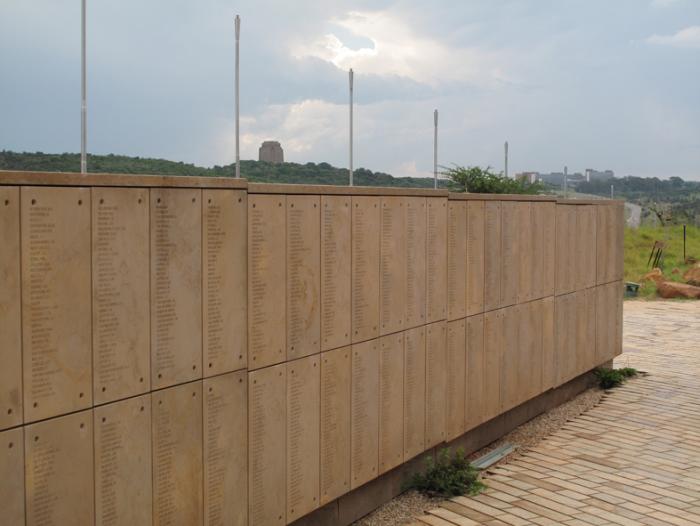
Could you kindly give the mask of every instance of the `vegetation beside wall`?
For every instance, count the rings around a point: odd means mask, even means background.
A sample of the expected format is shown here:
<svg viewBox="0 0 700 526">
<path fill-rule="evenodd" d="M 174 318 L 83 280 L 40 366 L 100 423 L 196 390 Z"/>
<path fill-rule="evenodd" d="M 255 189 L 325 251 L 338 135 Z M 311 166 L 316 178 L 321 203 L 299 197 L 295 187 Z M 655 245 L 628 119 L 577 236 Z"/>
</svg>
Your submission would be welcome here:
<svg viewBox="0 0 700 526">
<path fill-rule="evenodd" d="M 625 228 L 625 250 L 624 259 L 625 281 L 640 282 L 642 276 L 652 269 L 647 265 L 653 244 L 656 240 L 665 242 L 664 256 L 661 264 L 661 268 L 667 280 L 682 282 L 682 275 L 690 267 L 683 260 L 683 226 L 655 227 L 644 227 L 637 228 Z M 687 225 L 686 255 L 700 260 L 700 228 Z M 651 280 L 642 285 L 638 294 L 642 297 L 651 298 L 656 297 L 656 286 Z M 678 269 L 677 273 L 673 269 Z"/>
<path fill-rule="evenodd" d="M 448 181 L 448 187 L 451 191 L 458 192 L 499 194 L 538 194 L 544 192 L 544 185 L 538 182 L 533 183 L 520 179 L 518 180 L 504 177 L 502 173 L 494 173 L 490 167 L 483 168 L 476 166 L 467 167 L 457 165 L 442 172 Z"/>
</svg>

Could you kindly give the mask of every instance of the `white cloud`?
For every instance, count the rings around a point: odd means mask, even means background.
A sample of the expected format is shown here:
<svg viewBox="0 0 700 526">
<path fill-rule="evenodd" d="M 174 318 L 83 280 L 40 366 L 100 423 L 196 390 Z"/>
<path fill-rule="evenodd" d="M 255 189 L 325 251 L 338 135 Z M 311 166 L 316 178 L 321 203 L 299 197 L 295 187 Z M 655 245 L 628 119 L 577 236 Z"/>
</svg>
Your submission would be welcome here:
<svg viewBox="0 0 700 526">
<path fill-rule="evenodd" d="M 648 43 L 659 45 L 663 45 L 682 48 L 700 48 L 700 26 L 691 26 L 680 30 L 672 35 L 653 35 L 647 39 Z"/>
<path fill-rule="evenodd" d="M 419 169 L 415 160 L 402 163 L 395 167 L 389 170 L 391 174 L 397 177 L 430 177 L 434 174 L 432 172 L 421 170 Z"/>
<path fill-rule="evenodd" d="M 259 145 L 266 140 L 279 140 L 284 150 L 286 160 L 297 162 L 305 161 L 321 152 L 340 148 L 347 140 L 347 106 L 319 100 L 304 100 L 298 103 L 270 105 L 261 113 L 254 117 L 241 115 L 241 159 L 257 159 Z M 222 124 L 215 140 L 216 148 L 215 156 L 218 162 L 225 159 L 235 141 L 235 129 L 232 120 Z"/>
<path fill-rule="evenodd" d="M 372 42 L 372 46 L 352 49 L 335 34 L 331 33 L 292 46 L 292 56 L 298 59 L 312 57 L 331 63 L 341 70 L 355 69 L 358 74 L 370 74 L 384 76 L 395 75 L 433 86 L 448 82 L 464 82 L 482 85 L 491 85 L 508 80 L 503 73 L 502 60 L 498 53 L 478 48 L 454 48 L 428 36 L 419 34 L 403 20 L 389 11 L 351 12 L 342 17 L 331 20 L 333 24 L 357 36 L 366 38 Z"/>
</svg>

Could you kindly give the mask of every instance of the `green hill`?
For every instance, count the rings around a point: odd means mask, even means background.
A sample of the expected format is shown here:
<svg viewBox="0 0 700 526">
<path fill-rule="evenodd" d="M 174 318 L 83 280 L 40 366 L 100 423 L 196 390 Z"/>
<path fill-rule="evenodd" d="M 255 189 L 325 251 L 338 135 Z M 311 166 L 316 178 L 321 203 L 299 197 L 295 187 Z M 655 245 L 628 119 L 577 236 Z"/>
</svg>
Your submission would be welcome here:
<svg viewBox="0 0 700 526">
<path fill-rule="evenodd" d="M 88 155 L 88 171 L 92 173 L 143 174 L 185 176 L 210 176 L 231 177 L 234 173 L 234 165 L 216 166 L 209 168 L 197 166 L 193 164 L 156 159 L 115 155 Z M 241 161 L 241 176 L 253 182 L 334 185 L 348 185 L 348 169 L 334 167 L 327 163 L 308 163 L 304 164 L 290 163 L 275 164 L 257 161 Z M 58 154 L 15 152 L 2 150 L 0 154 L 0 170 L 79 172 L 80 168 L 79 154 L 66 153 Z M 354 171 L 354 183 L 359 186 L 371 186 L 433 188 L 433 178 L 394 177 L 389 174 L 360 168 Z M 445 181 L 440 181 L 442 187 Z"/>
</svg>

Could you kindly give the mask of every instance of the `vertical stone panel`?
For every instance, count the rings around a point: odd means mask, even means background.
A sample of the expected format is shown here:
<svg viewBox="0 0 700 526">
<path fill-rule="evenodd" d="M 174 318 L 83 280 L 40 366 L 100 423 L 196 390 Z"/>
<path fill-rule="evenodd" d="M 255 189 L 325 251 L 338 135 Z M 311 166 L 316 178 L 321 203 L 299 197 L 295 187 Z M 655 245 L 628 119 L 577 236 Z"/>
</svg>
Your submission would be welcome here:
<svg viewBox="0 0 700 526">
<path fill-rule="evenodd" d="M 0 505 L 2 509 L 2 519 L 9 525 L 25 525 L 25 482 L 24 477 L 25 473 L 24 458 L 24 428 L 16 428 L 11 430 L 0 432 L 0 481 Z"/>
<path fill-rule="evenodd" d="M 543 364 L 543 306 L 541 301 L 533 301 L 526 304 L 524 325 L 526 325 L 525 331 L 526 336 L 522 337 L 522 329 L 518 339 L 527 341 L 527 352 L 524 363 L 521 363 L 521 370 L 526 371 L 525 376 L 521 377 L 525 386 L 523 401 L 528 400 L 537 396 L 543 392 L 543 378 L 542 374 Z"/>
<path fill-rule="evenodd" d="M 570 231 L 569 212 L 570 206 L 566 205 L 556 204 L 556 238 L 555 261 L 555 291 L 556 295 L 561 295 L 572 291 L 569 286 L 569 280 L 574 270 L 573 263 L 570 259 L 570 248 L 573 238 L 573 232 Z"/>
<path fill-rule="evenodd" d="M 93 410 L 88 410 L 48 420 L 28 426 L 24 429 L 26 517 L 27 526 L 60 525 L 86 525 L 94 523 L 94 497 L 93 446 Z"/>
<path fill-rule="evenodd" d="M 381 197 L 381 215 L 380 230 L 381 234 L 380 263 L 380 335 L 389 334 L 402 330 L 405 325 L 406 299 L 406 222 L 405 197 Z"/>
<path fill-rule="evenodd" d="M 349 345 L 351 341 L 351 260 L 352 247 L 351 198 L 347 196 L 324 196 L 321 200 L 321 350 L 327 350 Z"/>
<path fill-rule="evenodd" d="M 543 296 L 552 296 L 555 292 L 555 268 L 556 220 L 556 204 L 551 202 L 541 204 L 543 211 L 543 261 L 542 265 L 543 287 Z"/>
<path fill-rule="evenodd" d="M 556 356 L 557 366 L 557 381 L 556 386 L 561 385 L 575 376 L 574 372 L 576 367 L 576 314 L 575 303 L 576 297 L 572 294 L 566 294 L 556 298 L 555 305 Z"/>
<path fill-rule="evenodd" d="M 412 198 L 405 198 L 406 208 L 406 319 L 405 328 L 412 328 L 426 323 L 426 236 L 427 225 L 426 198 Z"/>
<path fill-rule="evenodd" d="M 321 354 L 320 416 L 320 504 L 324 505 L 350 490 L 350 471 L 351 453 L 350 446 L 351 424 L 351 355 L 352 349 L 348 346 Z"/>
<path fill-rule="evenodd" d="M 467 315 L 469 316 L 483 312 L 484 308 L 484 263 L 485 259 L 484 252 L 485 218 L 484 201 L 467 201 L 467 265 L 466 269 L 467 275 Z"/>
<path fill-rule="evenodd" d="M 150 359 L 149 274 L 143 270 L 149 267 L 149 194 L 147 189 L 135 188 L 108 188 L 94 187 L 92 191 L 92 315 L 94 402 L 99 404 L 147 392 L 150 386 Z"/>
<path fill-rule="evenodd" d="M 609 322 L 610 314 L 607 302 L 606 285 L 599 285 L 595 288 L 596 294 L 596 360 L 597 364 L 602 364 L 610 359 L 612 346 L 612 336 Z"/>
<path fill-rule="evenodd" d="M 594 287 L 596 283 L 596 264 L 597 259 L 596 254 L 597 242 L 596 219 L 596 205 L 588 205 L 584 207 L 586 211 L 585 215 L 587 234 L 587 251 L 584 255 L 584 286 L 587 288 Z"/>
<path fill-rule="evenodd" d="M 204 400 L 203 405 L 203 459 L 204 481 L 203 489 L 204 501 L 204 526 L 246 526 L 248 522 L 248 400 L 247 371 L 243 370 L 205 379 L 203 383 Z"/>
<path fill-rule="evenodd" d="M 586 355 L 587 347 L 586 336 L 587 338 L 587 321 L 586 317 L 587 313 L 585 290 L 580 290 L 573 294 L 574 298 L 575 334 L 574 365 L 572 370 L 572 374 L 577 374 L 581 371 L 586 370 L 588 360 Z"/>
<path fill-rule="evenodd" d="M 426 327 L 426 419 L 425 445 L 427 449 L 445 441 L 447 436 L 447 335 L 446 322 L 437 322 Z"/>
<path fill-rule="evenodd" d="M 576 235 L 572 241 L 574 246 L 575 259 L 574 263 L 575 275 L 575 286 L 576 290 L 581 290 L 595 285 L 596 261 L 596 228 L 595 205 L 582 205 L 575 208 L 576 216 Z"/>
<path fill-rule="evenodd" d="M 405 332 L 404 378 L 403 382 L 404 394 L 404 460 L 406 461 L 425 451 L 425 424 L 426 402 L 426 327 L 418 327 Z"/>
<path fill-rule="evenodd" d="M 611 209 L 610 205 L 604 204 L 596 205 L 596 229 L 597 233 L 596 270 L 596 283 L 599 285 L 609 282 L 610 255 L 612 250 L 612 245 L 613 239 L 609 213 Z"/>
<path fill-rule="evenodd" d="M 291 523 L 298 518 L 312 511 L 319 506 L 320 438 L 320 356 L 311 356 L 287 363 L 287 523 Z"/>
<path fill-rule="evenodd" d="M 94 412 L 95 480 L 95 523 L 100 526 L 151 526 L 152 520 L 151 402 L 151 395 L 148 394 L 95 408 Z"/>
<path fill-rule="evenodd" d="M 194 526 L 203 524 L 203 463 L 202 436 L 203 428 L 202 411 L 203 405 L 201 380 L 152 393 L 152 448 L 153 470 L 153 525 Z"/>
<path fill-rule="evenodd" d="M 608 284 L 596 286 L 596 366 L 609 361 L 622 352 L 622 282 L 613 282 Z"/>
<path fill-rule="evenodd" d="M 285 263 L 286 259 L 286 198 L 282 195 L 257 195 L 249 194 L 248 199 L 248 347 L 248 368 L 252 370 L 285 361 L 286 337 L 286 309 L 285 292 L 287 288 Z"/>
<path fill-rule="evenodd" d="M 202 314 L 201 191 L 194 189 L 154 189 L 150 191 L 151 237 L 151 369 L 153 388 L 161 388 L 202 377 Z"/>
<path fill-rule="evenodd" d="M 23 363 L 24 421 L 29 422 L 89 407 L 92 401 L 91 328 L 90 190 L 86 188 L 22 187 L 21 192 L 22 313 L 23 333 Z"/>
<path fill-rule="evenodd" d="M 500 300 L 501 307 L 513 305 L 518 302 L 520 265 L 519 236 L 520 232 L 518 221 L 519 217 L 518 211 L 519 203 L 514 201 L 503 201 L 501 204 L 501 250 L 500 269 L 501 273 L 500 280 Z"/>
<path fill-rule="evenodd" d="M 452 320 L 466 317 L 466 293 L 467 285 L 466 281 L 467 265 L 467 201 L 448 201 L 447 266 L 447 303 L 448 319 Z"/>
<path fill-rule="evenodd" d="M 486 201 L 484 207 L 485 220 L 484 247 L 484 310 L 488 311 L 496 309 L 500 307 L 501 285 L 501 251 L 502 247 L 501 234 L 501 202 L 497 201 Z"/>
<path fill-rule="evenodd" d="M 554 311 L 554 298 L 550 296 L 542 299 L 542 365 L 543 391 L 553 388 L 556 383 L 556 372 L 557 370 L 555 346 Z"/>
<path fill-rule="evenodd" d="M 544 272 L 545 268 L 544 261 L 545 246 L 544 239 L 544 226 L 545 216 L 544 214 L 546 203 L 532 202 L 531 204 L 531 235 L 530 239 L 531 257 L 531 270 L 530 274 L 531 286 L 531 299 L 539 299 L 545 296 L 544 287 Z"/>
<path fill-rule="evenodd" d="M 2 282 L 0 289 L 0 348 L 0 422 L 0 430 L 22 424 L 22 346 L 20 248 L 20 193 L 18 187 L 0 187 L 0 261 L 0 275 Z M 13 453 L 22 450 L 19 446 Z M 0 443 L 0 451 L 4 444 Z"/>
<path fill-rule="evenodd" d="M 568 308 L 567 296 L 555 296 L 555 305 L 554 309 L 555 315 L 555 345 L 554 350 L 556 367 L 554 388 L 561 385 L 565 376 L 567 363 L 567 332 L 566 317 L 569 313 Z"/>
<path fill-rule="evenodd" d="M 403 453 L 404 437 L 403 432 L 404 416 L 403 412 L 404 404 L 403 382 L 404 378 L 404 345 L 405 341 L 404 332 L 380 337 L 379 371 L 379 474 L 383 473 L 399 465 L 403 460 Z"/>
<path fill-rule="evenodd" d="M 522 310 L 522 305 L 515 305 L 510 307 L 503 309 L 503 318 L 502 322 L 503 336 L 503 344 L 501 359 L 501 377 L 500 381 L 501 391 L 501 412 L 505 412 L 514 407 L 518 404 L 519 391 L 520 385 L 520 370 L 521 358 L 520 354 L 522 350 L 519 339 L 519 328 L 520 314 Z"/>
<path fill-rule="evenodd" d="M 286 524 L 286 395 L 287 391 L 286 378 L 286 363 L 250 372 L 248 377 L 249 423 L 248 427 L 249 433 L 248 445 L 249 457 L 248 467 L 249 489 L 249 501 L 248 506 L 249 524 L 280 525 Z"/>
<path fill-rule="evenodd" d="M 466 370 L 466 324 L 464 319 L 451 321 L 447 325 L 447 441 L 451 440 L 461 435 L 465 430 Z"/>
<path fill-rule="evenodd" d="M 375 338 L 379 335 L 380 253 L 380 231 L 378 227 L 380 220 L 380 199 L 376 197 L 366 197 L 352 197 L 352 342 L 355 343 Z"/>
<path fill-rule="evenodd" d="M 286 269 L 287 277 L 287 359 L 290 360 L 320 352 L 320 197 L 311 195 L 290 195 L 286 197 L 287 209 Z"/>
<path fill-rule="evenodd" d="M 533 299 L 532 280 L 533 259 L 531 203 L 527 202 L 518 202 L 516 212 L 518 236 L 518 256 L 517 260 L 518 276 L 518 290 L 517 299 L 518 303 L 523 303 Z"/>
<path fill-rule="evenodd" d="M 584 367 L 581 373 L 588 371 L 597 366 L 595 353 L 596 331 L 596 297 L 595 288 L 584 289 L 583 294 L 585 298 L 585 310 L 584 314 L 585 324 L 584 328 L 585 354 L 585 360 Z"/>
<path fill-rule="evenodd" d="M 203 333 L 204 375 L 209 376 L 246 368 L 247 363 L 247 218 L 247 192 L 235 190 L 204 190 L 202 211 L 203 239 L 202 247 L 203 261 Z"/>
<path fill-rule="evenodd" d="M 352 345 L 351 408 L 351 489 L 358 487 L 377 476 L 378 468 L 379 434 L 379 348 L 378 339 Z"/>
<path fill-rule="evenodd" d="M 500 413 L 501 401 L 501 367 L 506 365 L 502 361 L 504 349 L 504 336 L 503 327 L 504 309 L 485 312 L 484 319 L 484 377 L 485 387 L 484 392 L 485 400 L 484 409 L 485 413 L 484 420 L 489 420 L 495 417 Z"/>
<path fill-rule="evenodd" d="M 446 318 L 447 306 L 447 198 L 426 198 L 427 208 L 427 236 L 426 289 L 426 323 L 432 323 Z"/>
<path fill-rule="evenodd" d="M 484 350 L 484 316 L 480 314 L 466 318 L 466 372 L 465 431 L 472 429 L 484 422 L 486 400 L 485 395 L 485 376 L 486 372 Z"/>
</svg>

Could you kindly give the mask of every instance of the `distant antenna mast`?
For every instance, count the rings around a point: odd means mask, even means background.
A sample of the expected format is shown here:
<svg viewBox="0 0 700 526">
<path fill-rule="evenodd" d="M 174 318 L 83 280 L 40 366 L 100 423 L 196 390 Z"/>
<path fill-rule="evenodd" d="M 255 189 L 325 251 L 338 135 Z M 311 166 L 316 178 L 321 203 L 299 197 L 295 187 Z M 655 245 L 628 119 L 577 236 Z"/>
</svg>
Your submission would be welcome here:
<svg viewBox="0 0 700 526">
<path fill-rule="evenodd" d="M 354 186 L 353 177 L 353 82 L 354 74 L 352 68 L 349 71 L 349 186 Z"/>
<path fill-rule="evenodd" d="M 507 179 L 509 177 L 508 173 L 508 150 L 509 146 L 508 145 L 508 141 L 506 141 L 504 145 L 505 166 L 504 169 L 505 178 Z"/>
<path fill-rule="evenodd" d="M 235 37 L 236 41 L 235 52 L 235 151 L 235 178 L 240 178 L 240 162 L 239 123 L 239 79 L 240 75 L 239 68 L 240 27 L 240 16 L 236 14 L 235 21 Z"/>
<path fill-rule="evenodd" d="M 437 189 L 438 187 L 438 111 L 436 108 L 434 111 L 434 188 Z"/>
<path fill-rule="evenodd" d="M 87 114 L 86 91 L 86 0 L 82 0 L 81 19 L 81 174 L 87 174 L 87 164 L 86 149 L 87 139 L 86 118 Z"/>
</svg>

